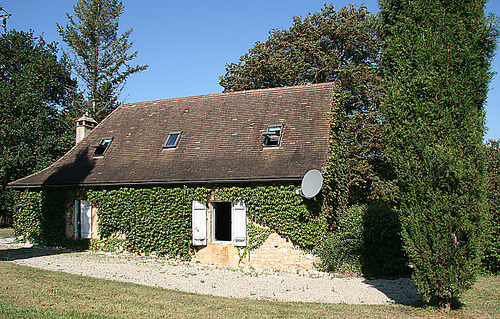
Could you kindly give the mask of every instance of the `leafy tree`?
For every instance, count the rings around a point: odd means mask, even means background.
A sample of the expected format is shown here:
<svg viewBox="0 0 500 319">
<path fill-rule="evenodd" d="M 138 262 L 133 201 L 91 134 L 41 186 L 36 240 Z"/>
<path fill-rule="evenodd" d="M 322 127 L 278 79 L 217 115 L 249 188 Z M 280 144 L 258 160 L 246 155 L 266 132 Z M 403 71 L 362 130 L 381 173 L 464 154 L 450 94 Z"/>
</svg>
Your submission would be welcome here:
<svg viewBox="0 0 500 319">
<path fill-rule="evenodd" d="M 73 63 L 78 76 L 86 86 L 85 91 L 90 105 L 88 106 L 91 116 L 98 120 L 102 119 L 116 107 L 118 102 L 118 96 L 127 78 L 131 75 L 146 69 L 148 65 L 130 66 L 129 62 L 137 56 L 137 51 L 127 54 L 133 43 L 128 41 L 133 28 L 118 36 L 119 25 L 118 20 L 124 9 L 121 1 L 113 0 L 80 0 L 73 6 L 75 17 L 67 13 L 68 23 L 65 27 L 57 24 L 58 30 L 63 40 L 69 47 L 73 54 Z"/>
<path fill-rule="evenodd" d="M 483 259 L 483 263 L 486 269 L 492 273 L 500 273 L 500 140 L 491 140 L 487 142 L 486 155 L 486 165 L 488 181 L 489 224 L 486 243 Z"/>
<path fill-rule="evenodd" d="M 450 310 L 452 298 L 459 297 L 461 293 L 472 285 L 481 253 L 481 247 L 483 240 L 486 185 L 483 138 L 484 130 L 484 106 L 490 78 L 489 67 L 495 47 L 495 34 L 484 15 L 484 0 L 452 0 L 448 1 L 406 0 L 381 0 L 381 30 L 384 97 L 382 111 L 388 124 L 389 152 L 395 164 L 400 192 L 400 212 L 405 248 L 414 267 L 413 277 L 419 291 L 427 300 L 434 300 L 444 309 Z"/>
<path fill-rule="evenodd" d="M 302 20 L 300 17 L 294 17 L 293 24 L 288 30 L 271 30 L 268 40 L 264 42 L 259 42 L 239 59 L 239 63 L 226 64 L 226 74 L 220 78 L 220 84 L 226 92 L 263 88 L 298 85 L 336 81 L 341 81 L 344 88 L 344 99 L 349 103 L 347 111 L 366 109 L 373 105 L 379 85 L 376 74 L 377 70 L 373 67 L 376 62 L 379 49 L 374 29 L 374 18 L 363 6 L 358 8 L 351 6 L 335 11 L 333 5 L 323 7 L 321 11 L 308 16 Z"/>
<path fill-rule="evenodd" d="M 0 215 L 7 216 L 12 216 L 13 193 L 5 188 L 7 183 L 35 172 L 47 166 L 65 153 L 74 144 L 74 122 L 70 120 L 71 102 L 73 98 L 72 93 L 77 83 L 71 78 L 71 72 L 67 62 L 57 59 L 57 49 L 55 43 L 48 44 L 41 38 L 35 38 L 32 33 L 13 31 L 0 35 L 0 119 L 0 142 L 2 150 L 0 154 Z"/>
<path fill-rule="evenodd" d="M 378 105 L 380 101 L 380 79 L 377 68 L 379 48 L 375 31 L 375 18 L 369 14 L 365 7 L 343 7 L 336 12 L 333 5 L 328 5 L 320 11 L 304 18 L 295 17 L 292 26 L 285 30 L 272 30 L 267 41 L 257 43 L 235 63 L 226 64 L 226 74 L 220 78 L 220 85 L 224 87 L 225 92 L 336 81 L 341 85 L 341 104 L 338 112 L 339 116 L 333 139 L 341 141 L 343 150 L 338 150 L 332 159 L 337 166 L 344 166 L 349 176 L 346 181 L 342 176 L 332 176 L 334 184 L 348 184 L 337 186 L 350 191 L 335 192 L 340 196 L 328 200 L 335 209 L 345 209 L 346 205 L 374 203 L 384 201 L 390 204 L 394 204 L 397 189 L 393 181 L 395 177 L 390 161 L 383 149 L 382 123 L 378 114 Z"/>
</svg>

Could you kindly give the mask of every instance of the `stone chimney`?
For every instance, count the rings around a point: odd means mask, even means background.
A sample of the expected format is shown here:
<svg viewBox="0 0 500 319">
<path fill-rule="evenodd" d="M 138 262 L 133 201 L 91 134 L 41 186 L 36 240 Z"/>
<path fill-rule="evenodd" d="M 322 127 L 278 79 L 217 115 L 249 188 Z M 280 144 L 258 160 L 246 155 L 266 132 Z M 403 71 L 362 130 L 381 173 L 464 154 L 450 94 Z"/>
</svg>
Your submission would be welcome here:
<svg viewBox="0 0 500 319">
<path fill-rule="evenodd" d="M 76 142 L 77 144 L 88 135 L 97 124 L 95 120 L 88 116 L 88 113 L 86 113 L 76 121 Z"/>
</svg>

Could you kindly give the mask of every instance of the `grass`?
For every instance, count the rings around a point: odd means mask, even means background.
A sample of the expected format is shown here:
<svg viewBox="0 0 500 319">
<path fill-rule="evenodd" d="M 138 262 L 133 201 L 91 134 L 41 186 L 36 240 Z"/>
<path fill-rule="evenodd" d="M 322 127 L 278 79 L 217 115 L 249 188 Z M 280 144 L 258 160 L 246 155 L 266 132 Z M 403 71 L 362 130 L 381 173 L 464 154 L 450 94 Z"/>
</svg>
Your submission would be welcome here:
<svg viewBox="0 0 500 319">
<path fill-rule="evenodd" d="M 0 227 L 0 238 L 3 237 L 14 237 L 14 233 L 13 228 L 6 228 Z"/>
<path fill-rule="evenodd" d="M 30 268 L 0 260 L 0 318 L 171 318 L 322 318 L 326 317 L 345 318 L 500 318 L 500 277 L 482 277 L 477 283 L 475 288 L 465 294 L 463 300 L 464 306 L 446 315 L 432 308 L 426 307 L 395 305 L 382 305 L 378 306 L 334 304 L 302 303 L 291 303 L 227 298 L 193 294 L 134 284 L 111 281 L 63 273 Z"/>
</svg>

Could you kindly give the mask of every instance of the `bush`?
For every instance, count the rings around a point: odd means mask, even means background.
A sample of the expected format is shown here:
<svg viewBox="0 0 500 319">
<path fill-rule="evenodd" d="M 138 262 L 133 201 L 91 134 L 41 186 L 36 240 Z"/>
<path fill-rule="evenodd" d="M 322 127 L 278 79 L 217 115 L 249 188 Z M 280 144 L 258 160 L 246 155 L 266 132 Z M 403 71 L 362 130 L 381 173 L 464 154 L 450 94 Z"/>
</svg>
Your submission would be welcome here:
<svg viewBox="0 0 500 319">
<path fill-rule="evenodd" d="M 323 243 L 318 246 L 318 254 L 321 259 L 321 266 L 325 271 L 347 273 L 361 273 L 361 254 L 363 250 L 363 216 L 366 209 L 366 205 L 353 205 L 343 212 L 339 214 L 338 218 L 337 229 L 327 235 Z"/>
<path fill-rule="evenodd" d="M 397 214 L 386 206 L 372 205 L 353 205 L 338 216 L 337 230 L 327 235 L 324 242 L 318 246 L 318 253 L 321 257 L 323 269 L 330 272 L 353 273 L 362 274 L 366 276 L 385 277 L 391 277 L 408 274 L 407 260 L 402 248 L 402 241 L 399 233 L 401 228 Z"/>
<path fill-rule="evenodd" d="M 362 260 L 363 272 L 367 275 L 378 277 L 390 277 L 409 274 L 408 259 L 404 252 L 402 244 L 401 231 L 401 225 L 398 218 L 398 214 L 386 206 L 370 205 L 366 211 L 363 218 L 363 235 L 364 243 Z"/>
</svg>

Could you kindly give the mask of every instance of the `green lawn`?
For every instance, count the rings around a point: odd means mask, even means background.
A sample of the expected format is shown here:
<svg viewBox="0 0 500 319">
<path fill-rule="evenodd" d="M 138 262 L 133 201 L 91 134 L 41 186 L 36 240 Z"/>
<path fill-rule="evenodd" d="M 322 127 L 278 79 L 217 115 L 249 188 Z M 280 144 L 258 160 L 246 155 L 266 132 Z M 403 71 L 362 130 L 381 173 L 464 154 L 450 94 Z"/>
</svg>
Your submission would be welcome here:
<svg viewBox="0 0 500 319">
<path fill-rule="evenodd" d="M 0 227 L 0 238 L 5 237 L 12 237 L 14 236 L 14 232 L 12 228 L 4 228 Z"/>
<path fill-rule="evenodd" d="M 20 266 L 4 261 L 0 261 L 0 318 L 162 318 L 322 318 L 326 317 L 345 318 L 500 318 L 500 277 L 481 278 L 473 289 L 466 294 L 463 299 L 464 305 L 458 310 L 453 311 L 449 314 L 444 314 L 434 309 L 426 307 L 395 305 L 376 306 L 331 304 L 295 303 L 287 303 L 226 298 L 192 294 L 141 285 L 104 280 Z"/>
</svg>

